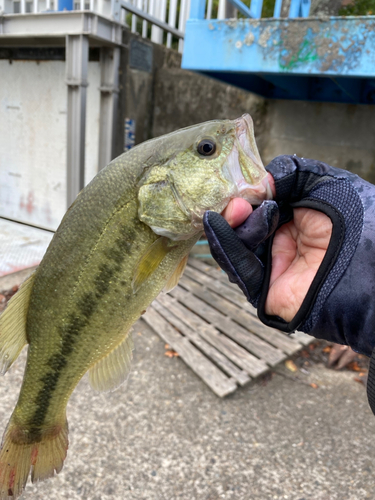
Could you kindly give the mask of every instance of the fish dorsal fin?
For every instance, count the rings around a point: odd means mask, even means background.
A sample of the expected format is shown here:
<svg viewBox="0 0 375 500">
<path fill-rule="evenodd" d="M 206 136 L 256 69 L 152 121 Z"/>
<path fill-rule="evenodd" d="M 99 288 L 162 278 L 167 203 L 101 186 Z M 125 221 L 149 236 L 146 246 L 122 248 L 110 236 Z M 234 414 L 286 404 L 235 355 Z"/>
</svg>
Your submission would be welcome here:
<svg viewBox="0 0 375 500">
<path fill-rule="evenodd" d="M 133 293 L 136 293 L 142 285 L 155 271 L 172 247 L 167 245 L 170 240 L 166 237 L 162 236 L 157 239 L 153 243 L 140 258 L 136 266 L 132 283 Z"/>
<path fill-rule="evenodd" d="M 131 332 L 129 331 L 124 339 L 116 348 L 90 368 L 89 373 L 89 381 L 92 388 L 97 391 L 101 392 L 105 392 L 114 390 L 122 384 L 126 380 L 129 373 L 132 359 L 133 341 Z"/>
<path fill-rule="evenodd" d="M 181 260 L 172 275 L 169 279 L 163 291 L 166 293 L 172 290 L 178 283 L 185 270 L 187 263 L 188 259 L 188 255 Z"/>
<path fill-rule="evenodd" d="M 35 272 L 20 286 L 18 291 L 10 300 L 5 310 L 0 317 L 0 374 L 5 374 L 9 368 L 19 355 L 23 347 L 27 344 L 26 329 L 26 322 L 31 292 L 35 277 Z"/>
</svg>

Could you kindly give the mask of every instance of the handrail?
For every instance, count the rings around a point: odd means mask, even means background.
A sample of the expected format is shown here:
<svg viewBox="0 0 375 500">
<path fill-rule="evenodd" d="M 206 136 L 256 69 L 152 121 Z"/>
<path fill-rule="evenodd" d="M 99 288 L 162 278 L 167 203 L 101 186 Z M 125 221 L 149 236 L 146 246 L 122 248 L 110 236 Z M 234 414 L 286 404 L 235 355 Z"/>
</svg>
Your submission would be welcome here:
<svg viewBox="0 0 375 500">
<path fill-rule="evenodd" d="M 263 4 L 263 0 L 247 0 L 248 5 L 250 2 L 250 8 L 242 0 L 219 0 L 217 16 L 218 19 L 224 19 L 225 17 L 226 5 L 231 4 L 239 13 L 248 18 L 257 19 L 261 18 Z M 190 19 L 212 19 L 212 0 L 191 0 L 191 4 Z M 289 8 L 289 18 L 304 17 L 308 17 L 310 12 L 311 0 L 291 0 Z M 282 4 L 283 0 L 276 0 L 274 5 L 273 18 L 279 18 L 281 15 Z"/>
<path fill-rule="evenodd" d="M 142 10 L 141 10 L 129 3 L 124 0 L 120 1 L 121 6 L 127 11 L 162 29 L 168 32 L 181 39 L 184 39 L 184 33 L 178 29 L 175 28 L 164 22 L 149 14 Z"/>
</svg>

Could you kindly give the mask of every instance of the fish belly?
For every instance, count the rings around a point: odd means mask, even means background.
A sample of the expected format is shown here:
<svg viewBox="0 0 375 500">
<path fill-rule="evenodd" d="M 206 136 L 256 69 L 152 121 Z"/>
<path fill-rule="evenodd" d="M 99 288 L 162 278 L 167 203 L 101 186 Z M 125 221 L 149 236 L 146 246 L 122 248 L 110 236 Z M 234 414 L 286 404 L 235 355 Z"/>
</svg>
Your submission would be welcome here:
<svg viewBox="0 0 375 500">
<path fill-rule="evenodd" d="M 127 336 L 132 325 L 160 292 L 180 262 L 188 253 L 197 238 L 179 242 L 174 246 L 143 285 L 133 294 L 132 281 L 137 262 L 158 237 L 145 225 L 138 220 L 136 203 L 130 202 L 112 214 L 95 242 L 91 244 L 78 266 L 69 259 L 69 252 L 61 252 L 61 243 L 57 262 L 52 247 L 38 269 L 32 291 L 27 319 L 27 337 L 29 345 L 26 369 L 19 398 L 2 443 L 12 451 L 12 456 L 3 456 L 4 446 L 0 456 L 0 499 L 5 498 L 5 487 L 15 495 L 23 489 L 31 465 L 33 465 L 32 479 L 37 480 L 48 477 L 62 468 L 68 445 L 68 434 L 66 416 L 66 406 L 72 392 L 81 378 L 92 366 L 114 350 Z"/>
</svg>

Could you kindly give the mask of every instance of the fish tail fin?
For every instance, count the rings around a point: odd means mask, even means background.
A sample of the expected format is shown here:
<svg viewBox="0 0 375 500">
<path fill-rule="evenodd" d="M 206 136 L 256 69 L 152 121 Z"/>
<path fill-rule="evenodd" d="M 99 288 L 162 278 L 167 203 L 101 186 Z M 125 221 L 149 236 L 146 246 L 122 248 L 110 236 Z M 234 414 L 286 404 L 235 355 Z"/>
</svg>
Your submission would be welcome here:
<svg viewBox="0 0 375 500">
<path fill-rule="evenodd" d="M 68 445 L 68 426 L 66 418 L 64 424 L 57 425 L 48 428 L 48 430 L 39 432 L 32 429 L 26 430 L 14 424 L 10 421 L 4 435 L 0 452 L 0 500 L 16 499 L 21 495 L 25 487 L 30 471 L 32 483 L 46 479 L 61 471 L 67 453 Z"/>
</svg>

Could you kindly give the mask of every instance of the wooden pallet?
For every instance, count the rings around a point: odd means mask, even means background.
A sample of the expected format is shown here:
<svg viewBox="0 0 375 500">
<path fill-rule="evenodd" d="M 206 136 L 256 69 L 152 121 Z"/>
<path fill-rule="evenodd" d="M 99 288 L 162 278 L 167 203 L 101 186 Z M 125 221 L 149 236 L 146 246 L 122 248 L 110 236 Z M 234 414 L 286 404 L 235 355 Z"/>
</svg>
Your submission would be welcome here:
<svg viewBox="0 0 375 500">
<path fill-rule="evenodd" d="M 190 259 L 179 285 L 167 294 L 161 294 L 151 305 L 143 316 L 148 325 L 171 347 L 218 396 L 223 397 L 235 391 L 238 386 L 243 386 L 266 372 L 289 356 L 297 352 L 312 341 L 313 338 L 298 331 L 290 336 L 282 332 L 265 326 L 257 319 L 256 311 L 247 301 L 239 289 L 228 281 L 224 273 L 196 259 Z"/>
</svg>

